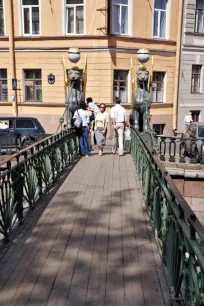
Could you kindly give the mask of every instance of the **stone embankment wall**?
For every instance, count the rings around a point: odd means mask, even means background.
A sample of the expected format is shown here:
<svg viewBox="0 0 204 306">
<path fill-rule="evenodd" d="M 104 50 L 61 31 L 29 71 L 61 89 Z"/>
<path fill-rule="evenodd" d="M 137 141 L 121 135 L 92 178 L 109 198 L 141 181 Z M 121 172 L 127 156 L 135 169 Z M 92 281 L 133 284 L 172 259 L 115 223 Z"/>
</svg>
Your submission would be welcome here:
<svg viewBox="0 0 204 306">
<path fill-rule="evenodd" d="M 204 227 L 204 172 L 203 165 L 196 164 L 198 165 L 170 163 L 165 163 L 165 166 L 172 178 L 177 187 L 198 218 Z"/>
</svg>

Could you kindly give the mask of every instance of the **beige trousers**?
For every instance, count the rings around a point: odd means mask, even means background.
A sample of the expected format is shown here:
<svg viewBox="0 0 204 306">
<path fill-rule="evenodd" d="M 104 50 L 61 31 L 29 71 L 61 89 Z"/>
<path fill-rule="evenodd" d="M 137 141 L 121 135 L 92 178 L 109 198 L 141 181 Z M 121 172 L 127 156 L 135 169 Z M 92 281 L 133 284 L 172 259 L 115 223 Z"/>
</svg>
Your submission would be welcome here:
<svg viewBox="0 0 204 306">
<path fill-rule="evenodd" d="M 118 153 L 119 155 L 123 155 L 124 153 L 124 144 L 123 140 L 124 134 L 124 123 L 116 123 L 115 128 L 113 130 L 113 147 L 112 149 L 115 154 L 117 150 L 118 147 Z"/>
</svg>

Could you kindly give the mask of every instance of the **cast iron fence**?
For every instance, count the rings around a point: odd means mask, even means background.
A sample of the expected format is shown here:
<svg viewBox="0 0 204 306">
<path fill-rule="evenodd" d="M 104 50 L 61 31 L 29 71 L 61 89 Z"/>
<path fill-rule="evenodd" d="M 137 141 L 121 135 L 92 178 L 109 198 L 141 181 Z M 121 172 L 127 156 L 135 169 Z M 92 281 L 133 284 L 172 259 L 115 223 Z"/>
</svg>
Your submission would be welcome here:
<svg viewBox="0 0 204 306">
<path fill-rule="evenodd" d="M 132 135 L 131 152 L 140 178 L 143 189 L 144 197 L 149 215 L 153 225 L 155 236 L 167 275 L 171 298 L 173 305 L 198 306 L 204 305 L 204 230 L 198 219 L 176 187 L 168 173 L 161 163 L 157 155 L 142 138 L 139 132 L 131 127 Z"/>
<path fill-rule="evenodd" d="M 197 163 L 204 164 L 204 138 L 185 138 L 175 137 L 157 136 L 158 140 L 159 148 L 159 156 L 161 161 L 177 162 L 182 163 L 188 163 L 195 164 Z"/>
<path fill-rule="evenodd" d="M 70 129 L 71 130 L 65 130 L 55 135 L 48 137 L 17 153 L 8 158 L 0 164 L 0 238 L 9 241 L 13 229 L 17 224 L 21 223 L 26 215 L 25 208 L 33 210 L 37 201 L 42 195 L 48 191 L 53 184 L 60 176 L 64 169 L 69 166 L 72 161 L 78 156 L 79 151 L 78 140 L 74 130 Z"/>
</svg>

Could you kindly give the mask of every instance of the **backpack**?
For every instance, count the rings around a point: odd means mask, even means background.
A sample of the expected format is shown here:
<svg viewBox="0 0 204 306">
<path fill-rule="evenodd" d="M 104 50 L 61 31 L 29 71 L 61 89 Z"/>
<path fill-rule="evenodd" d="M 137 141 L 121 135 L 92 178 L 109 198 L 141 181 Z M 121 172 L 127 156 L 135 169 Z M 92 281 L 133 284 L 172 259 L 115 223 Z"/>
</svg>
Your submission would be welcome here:
<svg viewBox="0 0 204 306">
<path fill-rule="evenodd" d="M 78 115 L 74 122 L 74 125 L 75 127 L 80 129 L 81 127 L 82 129 L 82 119 L 79 114 L 78 109 L 77 111 Z"/>
</svg>

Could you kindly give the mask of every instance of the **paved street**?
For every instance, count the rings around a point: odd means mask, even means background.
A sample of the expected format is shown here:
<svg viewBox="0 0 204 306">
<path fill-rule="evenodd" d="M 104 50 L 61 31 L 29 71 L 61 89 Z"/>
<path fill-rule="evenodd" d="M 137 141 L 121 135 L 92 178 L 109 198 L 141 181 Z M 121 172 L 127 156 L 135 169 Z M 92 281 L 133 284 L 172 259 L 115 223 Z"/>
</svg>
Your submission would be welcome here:
<svg viewBox="0 0 204 306">
<path fill-rule="evenodd" d="M 158 306 L 167 305 L 168 296 L 165 279 L 162 271 L 160 258 L 155 244 L 142 198 L 138 179 L 130 154 L 119 158 L 107 152 L 101 157 L 95 154 L 91 157 L 81 159 L 62 183 L 57 192 L 43 198 L 36 211 L 29 216 L 14 238 L 14 244 L 8 248 L 1 248 L 0 253 L 0 306 L 50 305 L 55 306 L 69 305 L 73 306 L 90 305 L 107 306 L 147 306 L 151 305 Z"/>
</svg>

